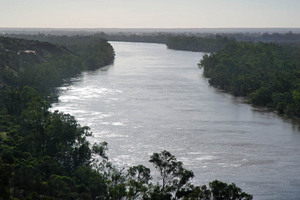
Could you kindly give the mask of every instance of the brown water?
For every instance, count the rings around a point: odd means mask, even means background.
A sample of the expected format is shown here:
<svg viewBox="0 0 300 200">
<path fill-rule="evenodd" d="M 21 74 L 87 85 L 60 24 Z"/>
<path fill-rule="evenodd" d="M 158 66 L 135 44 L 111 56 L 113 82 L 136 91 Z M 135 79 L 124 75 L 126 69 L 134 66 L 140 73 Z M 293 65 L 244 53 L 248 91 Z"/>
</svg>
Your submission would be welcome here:
<svg viewBox="0 0 300 200">
<path fill-rule="evenodd" d="M 287 120 L 282 119 L 272 112 L 266 112 L 243 103 L 242 99 L 234 97 L 219 91 L 210 86 L 207 79 L 202 76 L 202 71 L 197 68 L 197 64 L 203 55 L 202 53 L 169 50 L 164 45 L 139 43 L 111 42 L 116 52 L 116 59 L 114 64 L 106 69 L 84 73 L 70 84 L 60 88 L 60 102 L 53 105 L 53 108 L 74 115 L 81 124 L 90 126 L 94 135 L 90 142 L 105 141 L 109 143 L 109 154 L 110 160 L 119 165 L 124 165 L 128 166 L 140 164 L 151 166 L 148 162 L 150 155 L 154 152 L 159 152 L 165 149 L 173 154 L 195 173 L 194 184 L 205 184 L 216 179 L 230 183 L 234 182 L 245 191 L 254 195 L 254 199 L 300 199 L 300 132 L 298 126 Z"/>
</svg>

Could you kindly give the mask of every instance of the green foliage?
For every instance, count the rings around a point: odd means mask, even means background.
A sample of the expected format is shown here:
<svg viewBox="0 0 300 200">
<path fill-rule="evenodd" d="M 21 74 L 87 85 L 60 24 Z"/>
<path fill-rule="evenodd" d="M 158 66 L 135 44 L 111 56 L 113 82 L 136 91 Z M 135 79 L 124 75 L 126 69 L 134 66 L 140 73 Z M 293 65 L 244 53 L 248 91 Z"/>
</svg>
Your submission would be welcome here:
<svg viewBox="0 0 300 200">
<path fill-rule="evenodd" d="M 137 165 L 139 166 L 134 166 L 129 168 L 127 174 L 128 172 L 127 177 L 128 181 L 127 182 L 127 198 L 130 199 L 134 199 L 147 198 L 149 190 L 149 182 L 152 178 L 150 173 L 150 169 L 142 165 Z"/>
<path fill-rule="evenodd" d="M 177 160 L 174 155 L 167 151 L 164 151 L 160 153 L 154 153 L 151 157 L 150 162 L 154 165 L 156 169 L 158 169 L 162 179 L 162 184 L 161 191 L 164 192 L 175 192 L 175 196 L 178 191 L 180 191 L 182 187 L 186 186 L 186 185 L 190 179 L 194 177 L 194 175 L 192 171 L 187 170 L 183 168 L 183 163 Z"/>
<path fill-rule="evenodd" d="M 93 154 L 97 155 L 101 157 L 106 160 L 108 159 L 107 154 L 106 156 L 106 152 L 108 149 L 108 144 L 107 142 L 103 142 L 101 143 L 94 143 L 92 147 L 92 150 Z"/>
<path fill-rule="evenodd" d="M 83 65 L 81 60 L 77 57 L 73 55 L 69 54 L 70 55 L 65 55 L 58 57 L 54 60 L 52 60 L 46 63 L 42 63 L 30 66 L 26 68 L 26 69 L 19 73 L 20 78 L 19 85 L 21 87 L 28 85 L 32 87 L 41 93 L 46 95 L 50 92 L 56 87 L 60 86 L 63 82 L 63 80 L 67 78 L 72 77 L 80 73 L 83 69 Z"/>
<path fill-rule="evenodd" d="M 234 184 L 229 184 L 221 182 L 217 180 L 214 181 L 209 183 L 209 185 L 211 189 L 211 193 L 213 197 L 214 200 L 230 200 L 234 199 L 245 200 L 251 200 L 252 198 L 252 196 L 243 192 L 241 192 L 243 191 Z"/>
<path fill-rule="evenodd" d="M 42 63 L 47 62 L 55 58 L 64 54 L 68 54 L 70 52 L 65 49 L 55 45 L 45 42 L 40 42 L 36 41 L 11 38 L 4 37 L 0 37 L 0 68 L 1 72 L 0 77 L 0 88 L 6 85 L 15 87 L 18 83 L 19 79 L 19 73 L 25 70 L 30 66 Z"/>
<path fill-rule="evenodd" d="M 112 46 L 104 39 L 97 37 L 81 37 L 65 37 L 59 38 L 60 43 L 56 45 L 51 44 L 47 42 L 41 42 L 29 40 L 10 38 L 4 37 L 0 37 L 0 69 L 2 73 L 0 75 L 0 87 L 17 87 L 21 88 L 25 86 L 30 86 L 44 96 L 48 96 L 67 79 L 75 76 L 84 70 L 94 70 L 112 63 L 114 59 L 114 52 Z M 66 44 L 71 50 L 61 46 L 61 44 Z"/>
<path fill-rule="evenodd" d="M 72 116 L 57 112 L 52 113 L 48 111 L 49 104 L 42 99 L 35 90 L 29 87 L 25 87 L 20 91 L 13 91 L 11 90 L 3 92 L 5 97 L 1 98 L 2 111 L 1 116 L 12 116 L 10 123 L 2 123 L 2 130 L 5 134 L 0 141 L 1 150 L 0 152 L 2 164 L 0 170 L 6 169 L 5 176 L 1 176 L 1 189 L 4 193 L 11 190 L 10 195 L 20 198 L 28 197 L 33 191 L 39 195 L 46 195 L 59 198 L 67 199 L 71 196 L 79 196 L 79 185 L 83 183 L 76 183 L 78 172 L 80 168 L 89 167 L 90 172 L 90 174 L 95 174 L 90 179 L 94 178 L 96 181 L 90 181 L 97 183 L 98 187 L 105 185 L 103 177 L 90 167 L 91 159 L 91 150 L 85 137 L 90 135 L 87 127 L 81 127 Z M 92 196 L 96 196 L 94 187 Z M 11 105 L 18 105 L 12 108 Z M 88 181 L 87 185 L 92 185 Z"/>
<path fill-rule="evenodd" d="M 294 33 L 290 32 L 286 33 L 267 33 L 267 32 L 262 34 L 260 33 L 251 33 L 253 34 L 247 33 L 237 33 L 225 34 L 227 35 L 234 38 L 238 41 L 243 41 L 262 42 L 269 42 L 283 44 L 287 44 L 293 46 L 298 46 L 299 48 L 300 42 L 300 34 L 298 33 Z"/>
<path fill-rule="evenodd" d="M 69 35 L 73 35 L 75 36 L 59 35 L 53 35 L 47 34 L 49 35 L 41 34 L 34 35 L 22 34 L 9 34 L 8 36 L 10 37 L 26 39 L 43 41 L 44 42 L 48 42 L 65 46 L 72 50 L 76 50 L 76 46 L 83 46 L 87 44 L 91 45 L 95 44 L 95 41 L 98 41 L 103 38 L 109 41 L 119 41 L 134 42 L 157 43 L 165 43 L 169 35 L 171 34 L 167 33 L 125 33 L 121 32 L 115 33 L 109 33 L 109 34 L 102 32 L 96 33 L 94 34 L 88 33 L 88 36 L 80 35 L 74 35 L 79 33 L 77 32 L 74 34 L 69 31 Z"/>
<path fill-rule="evenodd" d="M 225 47 L 225 45 L 230 43 L 233 42 L 233 39 L 228 39 L 227 37 L 223 37 L 218 35 L 214 38 L 203 37 L 189 36 L 172 36 L 168 37 L 166 44 L 170 49 L 183 50 L 191 51 L 206 52 L 213 52 L 221 49 Z"/>
<path fill-rule="evenodd" d="M 298 94 L 300 90 L 300 77 L 299 75 L 300 59 L 299 55 L 300 49 L 296 48 L 279 46 L 275 44 L 259 43 L 255 44 L 251 43 L 236 42 L 228 45 L 223 49 L 217 52 L 209 55 L 205 55 L 199 64 L 199 67 L 204 69 L 204 75 L 209 78 L 210 78 L 209 83 L 221 89 L 239 96 L 246 96 L 253 105 L 260 106 L 265 106 L 274 109 L 279 113 L 284 114 L 290 117 L 300 117 L 299 106 L 299 101 Z"/>
<path fill-rule="evenodd" d="M 114 54 L 110 45 L 103 40 L 88 49 L 77 47 L 82 50 L 82 54 L 75 54 L 63 47 L 59 47 L 48 43 L 0 37 L 0 68 L 4 73 L 0 73 L 0 161 L 0 199 L 93 199 L 106 196 L 107 182 L 99 172 L 92 168 L 92 152 L 85 138 L 91 135 L 88 127 L 81 127 L 73 117 L 67 114 L 49 111 L 49 99 L 45 100 L 42 96 L 46 97 L 51 95 L 52 90 L 63 83 L 63 79 L 72 77 L 84 70 L 85 66 L 86 55 L 95 50 L 93 57 L 99 62 L 94 66 L 94 70 L 112 61 Z"/>
</svg>

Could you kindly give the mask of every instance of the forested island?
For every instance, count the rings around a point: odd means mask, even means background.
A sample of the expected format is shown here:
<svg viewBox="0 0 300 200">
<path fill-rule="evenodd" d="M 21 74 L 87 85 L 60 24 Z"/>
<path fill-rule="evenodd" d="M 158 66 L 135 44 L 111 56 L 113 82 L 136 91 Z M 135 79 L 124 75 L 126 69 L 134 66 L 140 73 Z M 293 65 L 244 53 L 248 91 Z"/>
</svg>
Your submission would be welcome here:
<svg viewBox="0 0 300 200">
<path fill-rule="evenodd" d="M 83 127 L 79 125 L 73 116 L 56 111 L 49 111 L 50 103 L 55 95 L 55 88 L 64 83 L 67 79 L 75 76 L 84 70 L 92 70 L 100 68 L 113 62 L 114 58 L 114 52 L 112 47 L 106 40 L 85 36 L 79 36 L 73 37 L 65 36 L 57 39 L 56 44 L 31 40 L 0 37 L 0 143 L 0 199 L 25 199 L 29 200 L 42 199 L 46 200 L 55 199 L 149 199 L 157 200 L 184 199 L 252 199 L 252 196 L 244 192 L 234 184 L 228 184 L 216 180 L 202 186 L 195 186 L 190 182 L 194 176 L 193 172 L 183 167 L 183 163 L 179 161 L 169 151 L 163 151 L 159 153 L 153 153 L 149 160 L 158 171 L 159 179 L 153 180 L 150 169 L 142 165 L 134 166 L 124 169 L 117 168 L 109 159 L 106 154 L 107 146 L 106 142 L 91 144 L 86 139 L 92 135 L 88 127 Z"/>
</svg>

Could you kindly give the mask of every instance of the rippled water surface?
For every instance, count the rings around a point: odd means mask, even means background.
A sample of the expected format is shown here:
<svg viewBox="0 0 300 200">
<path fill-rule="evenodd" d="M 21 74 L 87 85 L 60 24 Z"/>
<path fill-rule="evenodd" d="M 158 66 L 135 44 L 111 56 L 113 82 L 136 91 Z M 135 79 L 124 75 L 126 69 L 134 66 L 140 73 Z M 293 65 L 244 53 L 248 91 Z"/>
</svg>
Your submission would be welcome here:
<svg viewBox="0 0 300 200">
<path fill-rule="evenodd" d="M 109 142 L 109 156 L 112 161 L 120 165 L 132 165 L 143 164 L 149 167 L 149 156 L 154 152 L 159 152 L 165 149 L 173 154 L 195 173 L 194 184 L 206 184 L 215 179 L 230 182 L 234 182 L 245 191 L 254 195 L 254 199 L 300 199 L 300 132 L 297 126 L 288 121 L 281 118 L 270 112 L 264 112 L 246 104 L 240 99 L 219 91 L 209 86 L 207 79 L 202 76 L 202 70 L 197 69 L 197 64 L 204 54 L 200 53 L 169 50 L 164 45 L 139 43 L 111 42 L 116 52 L 116 59 L 114 64 L 105 69 L 84 73 L 70 84 L 60 88 L 60 94 L 59 103 L 53 105 L 53 109 L 69 113 L 75 116 L 81 125 L 89 125 L 95 137 L 88 139 L 92 142 L 105 141 Z"/>
</svg>

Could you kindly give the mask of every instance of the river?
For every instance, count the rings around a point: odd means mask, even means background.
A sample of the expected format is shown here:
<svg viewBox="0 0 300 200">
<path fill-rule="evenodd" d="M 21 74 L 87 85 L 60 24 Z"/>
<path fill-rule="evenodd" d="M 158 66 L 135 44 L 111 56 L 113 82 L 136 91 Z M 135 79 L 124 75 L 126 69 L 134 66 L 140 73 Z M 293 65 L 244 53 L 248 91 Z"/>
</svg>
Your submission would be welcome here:
<svg viewBox="0 0 300 200">
<path fill-rule="evenodd" d="M 230 183 L 234 182 L 246 192 L 254 195 L 254 199 L 300 199 L 300 132 L 298 126 L 289 121 L 282 118 L 271 112 L 261 110 L 244 103 L 242 98 L 237 98 L 209 86 L 207 79 L 203 77 L 203 71 L 197 68 L 197 64 L 204 53 L 169 50 L 165 45 L 159 44 L 111 42 L 116 54 L 116 58 L 114 64 L 106 68 L 91 72 L 85 72 L 79 77 L 72 79 L 71 83 L 59 88 L 59 102 L 53 105 L 52 109 L 62 111 L 74 115 L 81 125 L 88 125 L 95 136 L 89 138 L 91 143 L 96 142 L 107 141 L 109 145 L 109 157 L 112 162 L 120 166 L 128 166 L 143 164 L 150 167 L 149 158 L 153 152 L 159 152 L 166 149 L 183 162 L 185 167 L 195 172 L 194 184 L 205 184 L 216 179 Z"/>
</svg>

